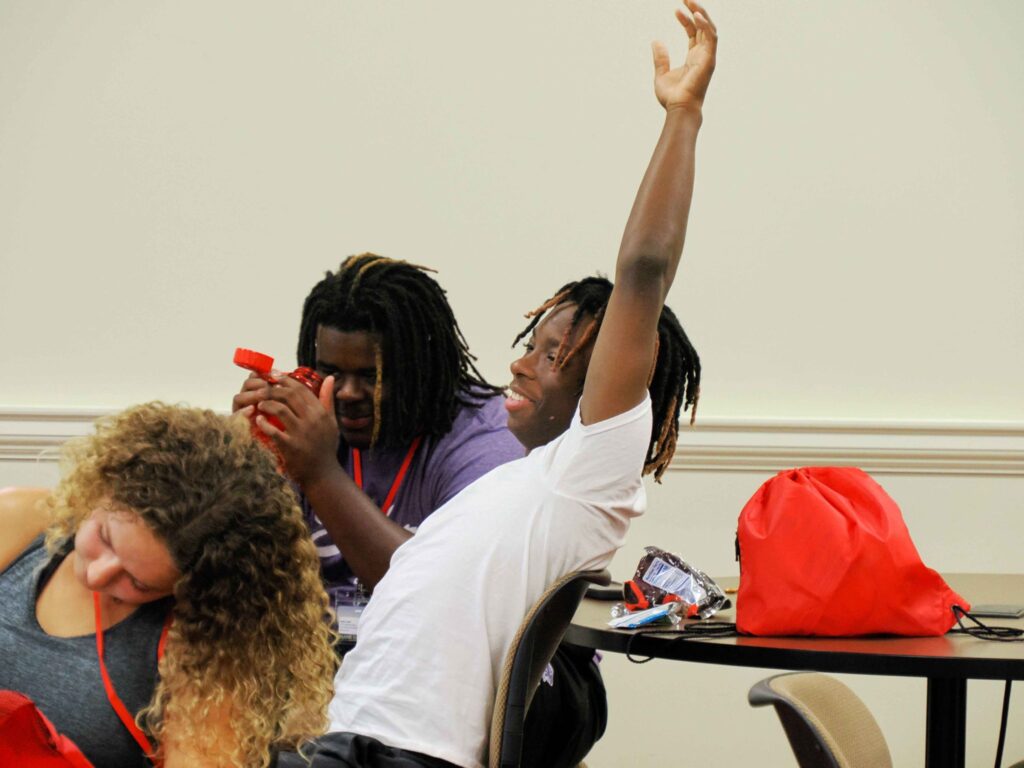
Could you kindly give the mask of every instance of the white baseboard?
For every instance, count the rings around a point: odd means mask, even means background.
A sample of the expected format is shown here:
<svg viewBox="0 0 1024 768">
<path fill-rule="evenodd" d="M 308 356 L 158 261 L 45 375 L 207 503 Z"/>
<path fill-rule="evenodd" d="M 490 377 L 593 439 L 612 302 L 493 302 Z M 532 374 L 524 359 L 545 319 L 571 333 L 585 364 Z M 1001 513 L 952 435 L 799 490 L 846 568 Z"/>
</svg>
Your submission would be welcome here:
<svg viewBox="0 0 1024 768">
<path fill-rule="evenodd" d="M 762 472 L 809 465 L 854 465 L 874 474 L 927 474 L 1024 476 L 1024 423 L 974 422 L 859 422 L 844 420 L 797 421 L 793 420 L 702 418 L 694 428 L 681 427 L 677 451 L 669 471 L 703 471 Z M 69 409 L 0 408 L 0 462 L 55 462 L 62 444 L 69 438 L 90 433 L 93 420 L 112 411 Z"/>
</svg>

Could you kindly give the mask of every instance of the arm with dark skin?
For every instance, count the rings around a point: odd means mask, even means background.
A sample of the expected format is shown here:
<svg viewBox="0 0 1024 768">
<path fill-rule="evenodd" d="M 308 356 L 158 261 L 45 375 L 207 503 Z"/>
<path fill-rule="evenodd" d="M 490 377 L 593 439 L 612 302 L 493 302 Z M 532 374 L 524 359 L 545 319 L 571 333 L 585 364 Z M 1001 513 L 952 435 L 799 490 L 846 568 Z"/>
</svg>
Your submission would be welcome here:
<svg viewBox="0 0 1024 768">
<path fill-rule="evenodd" d="M 334 408 L 334 376 L 324 379 L 318 399 L 300 382 L 282 374 L 273 386 L 258 378 L 249 378 L 242 392 L 234 397 L 233 410 L 249 415 L 258 403 L 260 413 L 275 416 L 286 429 L 282 432 L 261 415 L 256 422 L 260 429 L 273 439 L 283 459 L 287 475 L 299 485 L 351 569 L 367 587 L 372 589 L 388 570 L 393 552 L 413 534 L 390 519 L 353 481 L 337 461 L 339 435 Z"/>
<path fill-rule="evenodd" d="M 715 64 L 717 33 L 703 8 L 692 0 L 684 0 L 692 16 L 679 9 L 675 14 L 688 35 L 689 47 L 684 64 L 671 70 L 667 50 L 659 42 L 653 45 L 656 96 L 666 110 L 665 124 L 629 216 L 619 251 L 614 286 L 587 371 L 580 408 L 583 424 L 597 423 L 633 408 L 644 399 L 656 345 L 658 320 L 681 257 L 693 187 L 696 139 L 702 120 L 702 104 Z"/>
</svg>

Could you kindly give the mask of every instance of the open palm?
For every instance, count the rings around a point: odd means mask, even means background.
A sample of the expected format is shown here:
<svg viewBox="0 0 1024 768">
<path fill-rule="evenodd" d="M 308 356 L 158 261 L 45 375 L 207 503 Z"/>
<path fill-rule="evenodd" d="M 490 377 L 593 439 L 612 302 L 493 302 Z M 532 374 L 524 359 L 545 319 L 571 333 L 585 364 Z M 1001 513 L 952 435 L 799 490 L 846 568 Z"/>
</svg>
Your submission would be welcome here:
<svg viewBox="0 0 1024 768">
<path fill-rule="evenodd" d="M 688 35 L 688 50 L 684 63 L 675 69 L 671 68 L 667 47 L 658 41 L 652 44 L 655 72 L 655 93 L 660 103 L 667 109 L 691 106 L 701 108 L 715 65 L 717 42 L 717 31 L 704 9 L 693 0 L 683 0 L 693 16 L 680 9 L 676 11 L 676 16 Z"/>
</svg>

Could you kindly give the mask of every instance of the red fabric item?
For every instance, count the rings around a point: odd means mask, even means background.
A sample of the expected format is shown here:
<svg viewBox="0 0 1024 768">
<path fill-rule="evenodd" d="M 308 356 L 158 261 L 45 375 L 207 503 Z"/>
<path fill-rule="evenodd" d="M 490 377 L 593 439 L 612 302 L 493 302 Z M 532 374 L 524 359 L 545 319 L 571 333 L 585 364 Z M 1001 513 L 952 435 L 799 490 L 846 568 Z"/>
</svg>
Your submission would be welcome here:
<svg viewBox="0 0 1024 768">
<path fill-rule="evenodd" d="M 792 635 L 843 636 L 877 634 L 916 636 L 942 635 L 954 625 L 953 604 L 969 609 L 971 605 L 947 585 L 940 575 L 923 564 L 896 503 L 867 473 L 853 467 L 813 467 L 785 470 L 763 484 L 744 507 L 739 517 L 737 544 L 740 567 L 740 584 L 737 599 L 737 631 L 752 635 Z"/>
<path fill-rule="evenodd" d="M 94 768 L 71 740 L 57 732 L 55 728 L 29 698 L 14 691 L 0 690 L 0 766 L 17 766 L 21 768 Z"/>
<path fill-rule="evenodd" d="M 104 658 L 104 633 L 102 619 L 101 598 L 99 592 L 92 592 L 96 633 L 95 636 L 100 673 L 108 700 L 112 708 L 143 752 L 156 768 L 162 768 L 162 761 L 150 757 L 156 752 L 147 736 L 137 725 L 131 713 L 117 694 L 107 669 Z M 169 612 L 164 624 L 158 644 L 158 661 L 162 658 L 169 629 L 173 620 L 173 612 Z"/>
</svg>

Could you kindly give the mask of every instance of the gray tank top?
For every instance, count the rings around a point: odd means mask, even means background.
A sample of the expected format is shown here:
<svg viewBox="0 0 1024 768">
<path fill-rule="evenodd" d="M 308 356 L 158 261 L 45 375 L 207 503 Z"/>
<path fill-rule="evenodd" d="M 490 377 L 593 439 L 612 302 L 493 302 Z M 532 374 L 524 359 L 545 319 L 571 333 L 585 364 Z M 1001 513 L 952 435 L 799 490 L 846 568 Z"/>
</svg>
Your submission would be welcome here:
<svg viewBox="0 0 1024 768">
<path fill-rule="evenodd" d="M 59 731 L 73 740 L 97 768 L 136 768 L 149 765 L 141 750 L 109 704 L 100 674 L 94 634 L 68 638 L 47 635 L 36 620 L 35 605 L 41 589 L 71 548 L 70 544 L 49 561 L 40 535 L 0 576 L 0 689 L 16 690 L 30 697 Z M 156 668 L 158 639 L 172 601 L 168 598 L 143 605 L 131 615 L 105 632 L 105 661 L 116 692 L 131 713 L 136 713 L 149 702 L 157 679 Z"/>
</svg>

